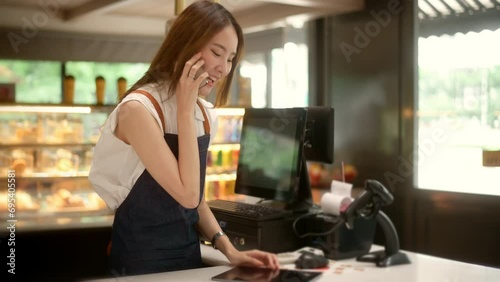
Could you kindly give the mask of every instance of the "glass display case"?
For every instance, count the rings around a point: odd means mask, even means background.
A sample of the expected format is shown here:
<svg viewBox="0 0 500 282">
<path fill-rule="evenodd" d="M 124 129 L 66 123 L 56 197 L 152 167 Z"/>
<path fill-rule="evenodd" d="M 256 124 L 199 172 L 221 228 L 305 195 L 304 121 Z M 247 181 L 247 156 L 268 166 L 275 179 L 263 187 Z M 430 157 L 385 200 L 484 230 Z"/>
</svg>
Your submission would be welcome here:
<svg viewBox="0 0 500 282">
<path fill-rule="evenodd" d="M 92 157 L 92 149 L 98 140 L 100 132 L 100 127 L 105 121 L 114 106 L 70 106 L 5 104 L 0 106 L 0 178 L 3 182 L 15 182 L 15 190 L 0 189 L 0 214 L 3 220 L 6 217 L 18 219 L 18 227 L 32 227 L 32 222 L 40 222 L 40 219 L 58 219 L 61 223 L 61 218 L 104 215 L 109 215 L 111 212 L 97 194 L 92 189 L 88 180 L 88 173 Z M 9 197 L 15 197 L 14 205 L 9 206 Z"/>
<path fill-rule="evenodd" d="M 82 227 L 84 225 L 94 226 L 93 222 L 110 226 L 112 222 L 112 212 L 95 192 L 87 178 L 92 158 L 92 151 L 99 137 L 101 126 L 115 106 L 69 106 L 0 104 L 0 179 L 3 184 L 14 178 L 15 184 L 15 216 L 21 229 L 45 229 Z M 217 109 L 219 116 L 217 133 L 209 150 L 205 194 L 207 200 L 233 195 L 239 149 L 239 137 L 244 109 L 228 108 Z M 12 195 L 8 189 L 0 189 L 0 217 L 5 221 L 10 215 L 9 199 Z"/>
</svg>

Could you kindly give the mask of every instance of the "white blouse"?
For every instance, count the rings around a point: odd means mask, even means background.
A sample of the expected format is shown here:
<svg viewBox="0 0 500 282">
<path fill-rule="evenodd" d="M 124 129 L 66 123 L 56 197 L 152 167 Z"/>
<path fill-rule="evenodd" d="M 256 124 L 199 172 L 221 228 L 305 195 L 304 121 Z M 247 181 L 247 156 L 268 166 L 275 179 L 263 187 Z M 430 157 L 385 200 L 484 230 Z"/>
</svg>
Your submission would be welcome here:
<svg viewBox="0 0 500 282">
<path fill-rule="evenodd" d="M 136 181 L 146 168 L 142 163 L 132 147 L 119 139 L 114 135 L 114 131 L 117 125 L 118 112 L 122 104 L 132 100 L 139 101 L 152 114 L 161 128 L 161 121 L 152 103 L 146 96 L 132 92 L 125 97 L 116 107 L 110 115 L 101 129 L 101 135 L 94 149 L 93 158 L 89 175 L 89 179 L 97 193 L 105 201 L 109 208 L 116 210 L 125 199 L 132 188 Z M 161 90 L 161 96 L 158 92 L 156 88 L 151 85 L 147 85 L 139 89 L 149 92 L 159 103 L 164 115 L 166 133 L 178 134 L 177 121 L 177 103 L 175 95 L 167 99 L 166 89 Z M 198 98 L 205 109 L 210 125 L 211 130 L 210 143 L 211 143 L 217 131 L 217 114 L 212 104 L 204 99 Z M 205 134 L 203 125 L 204 117 L 199 107 L 195 106 L 195 115 L 198 137 Z"/>
</svg>

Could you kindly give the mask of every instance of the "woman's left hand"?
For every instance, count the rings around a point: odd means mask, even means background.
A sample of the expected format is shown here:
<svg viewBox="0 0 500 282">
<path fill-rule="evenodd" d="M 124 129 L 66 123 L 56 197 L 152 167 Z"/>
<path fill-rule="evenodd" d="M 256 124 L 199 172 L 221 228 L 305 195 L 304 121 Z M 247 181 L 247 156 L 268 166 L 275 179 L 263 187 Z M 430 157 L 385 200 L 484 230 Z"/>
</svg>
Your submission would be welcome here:
<svg viewBox="0 0 500 282">
<path fill-rule="evenodd" d="M 258 267 L 264 267 L 274 269 L 279 269 L 279 263 L 277 258 L 275 254 L 270 253 L 258 250 L 252 250 L 248 251 L 237 251 L 230 255 L 227 256 L 231 264 L 236 266 L 238 265 Z"/>
</svg>

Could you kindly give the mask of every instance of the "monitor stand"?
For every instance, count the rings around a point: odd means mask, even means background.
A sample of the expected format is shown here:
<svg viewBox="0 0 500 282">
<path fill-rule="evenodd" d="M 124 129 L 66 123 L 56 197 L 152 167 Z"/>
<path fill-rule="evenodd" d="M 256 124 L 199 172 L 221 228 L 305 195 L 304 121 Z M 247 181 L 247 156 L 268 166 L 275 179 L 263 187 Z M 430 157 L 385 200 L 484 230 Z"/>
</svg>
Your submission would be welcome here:
<svg viewBox="0 0 500 282">
<path fill-rule="evenodd" d="M 309 212 L 313 205 L 312 195 L 311 190 L 308 171 L 307 164 L 305 160 L 304 153 L 302 153 L 302 157 L 299 174 L 299 180 L 294 190 L 293 201 L 289 203 L 286 203 L 282 201 L 268 200 L 262 200 L 258 204 L 267 206 L 278 209 L 282 209 L 294 213 L 304 213 Z M 266 201 L 266 203 L 262 203 L 262 201 Z"/>
<path fill-rule="evenodd" d="M 294 201 L 286 205 L 285 208 L 286 210 L 290 210 L 294 213 L 303 213 L 307 212 L 312 208 L 313 204 L 312 196 L 307 165 L 304 155 L 304 152 L 302 152 L 302 158 L 299 176 L 298 186 L 295 189 Z"/>
</svg>

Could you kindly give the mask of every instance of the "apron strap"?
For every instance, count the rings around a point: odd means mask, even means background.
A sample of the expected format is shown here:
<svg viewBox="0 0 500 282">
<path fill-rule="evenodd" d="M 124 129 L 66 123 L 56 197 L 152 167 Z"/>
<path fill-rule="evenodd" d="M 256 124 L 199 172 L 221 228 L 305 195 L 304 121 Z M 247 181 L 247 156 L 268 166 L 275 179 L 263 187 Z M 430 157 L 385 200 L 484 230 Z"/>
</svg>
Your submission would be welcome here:
<svg viewBox="0 0 500 282">
<path fill-rule="evenodd" d="M 203 115 L 204 119 L 203 126 L 204 126 L 205 134 L 210 134 L 210 126 L 207 115 L 203 106 L 200 101 L 201 100 L 197 100 L 197 103 Z"/>
<path fill-rule="evenodd" d="M 134 90 L 133 93 L 137 93 L 141 94 L 145 96 L 150 100 L 154 107 L 157 113 L 158 114 L 162 124 L 163 133 L 167 132 L 166 131 L 166 129 L 163 112 L 157 101 L 149 92 L 142 90 Z"/>
</svg>

